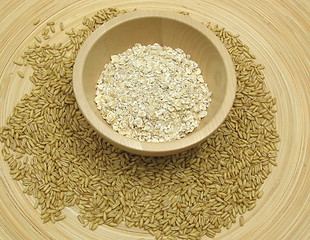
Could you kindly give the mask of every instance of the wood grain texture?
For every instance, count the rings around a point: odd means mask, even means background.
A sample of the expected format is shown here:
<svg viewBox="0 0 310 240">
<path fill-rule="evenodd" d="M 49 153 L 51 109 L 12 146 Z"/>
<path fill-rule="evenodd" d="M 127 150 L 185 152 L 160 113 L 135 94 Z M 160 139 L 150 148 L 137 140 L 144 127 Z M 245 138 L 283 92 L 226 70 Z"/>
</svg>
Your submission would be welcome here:
<svg viewBox="0 0 310 240">
<path fill-rule="evenodd" d="M 104 7 L 117 7 L 125 9 L 158 9 L 181 10 L 190 12 L 191 16 L 199 21 L 210 21 L 225 27 L 232 32 L 241 34 L 241 40 L 250 47 L 250 51 L 257 57 L 257 61 L 265 65 L 266 82 L 272 93 L 278 100 L 277 124 L 281 138 L 278 165 L 263 186 L 264 195 L 257 203 L 257 207 L 245 214 L 245 227 L 240 227 L 236 224 L 228 231 L 224 230 L 214 239 L 249 239 L 271 239 L 275 240 L 310 239 L 310 157 L 310 149 L 309 145 L 310 129 L 309 123 L 310 117 L 310 2 L 306 0 L 251 1 L 225 0 L 220 1 L 194 0 L 143 1 L 134 0 L 62 1 L 40 1 L 36 0 L 22 1 L 1 0 L 0 19 L 0 126 L 4 123 L 8 115 L 23 94 L 30 91 L 31 85 L 27 78 L 31 72 L 25 68 L 25 79 L 17 77 L 17 67 L 11 63 L 18 58 L 41 30 L 44 23 L 49 20 L 58 22 L 63 21 L 66 28 L 78 26 L 85 15 L 89 16 Z M 153 237 L 141 231 L 121 226 L 117 228 L 101 227 L 94 232 L 81 227 L 76 218 L 77 212 L 73 209 L 68 209 L 64 212 L 68 218 L 57 224 L 42 224 L 39 213 L 32 208 L 32 200 L 24 195 L 16 182 L 12 180 L 6 163 L 0 157 L 0 239 L 116 239 L 153 239 Z M 51 38 L 56 42 L 64 38 L 64 33 L 59 31 Z M 32 25 L 33 21 L 39 17 L 42 21 L 36 26 Z"/>
<path fill-rule="evenodd" d="M 106 23 L 91 34 L 81 48 L 75 62 L 73 73 L 73 85 L 76 98 L 79 107 L 93 128 L 107 140 L 121 149 L 136 154 L 151 156 L 163 156 L 182 152 L 191 148 L 200 143 L 216 130 L 225 119 L 231 108 L 235 97 L 237 79 L 234 66 L 230 56 L 224 45 L 213 32 L 200 23 L 187 16 L 183 16 L 175 11 L 137 10 L 122 15 Z M 174 48 L 179 48 L 191 56 L 191 60 L 197 62 L 212 94 L 212 102 L 207 110 L 208 114 L 194 131 L 185 137 L 178 140 L 162 143 L 142 142 L 122 135 L 113 130 L 111 126 L 103 119 L 94 100 L 96 96 L 96 85 L 103 66 L 110 62 L 110 55 L 119 54 L 133 47 L 136 42 L 145 45 L 157 43 Z"/>
</svg>

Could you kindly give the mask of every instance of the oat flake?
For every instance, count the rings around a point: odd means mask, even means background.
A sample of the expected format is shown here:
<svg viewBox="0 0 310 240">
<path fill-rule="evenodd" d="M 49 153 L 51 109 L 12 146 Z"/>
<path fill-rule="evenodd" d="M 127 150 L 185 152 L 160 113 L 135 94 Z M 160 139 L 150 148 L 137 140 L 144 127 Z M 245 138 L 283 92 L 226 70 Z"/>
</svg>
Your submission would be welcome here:
<svg viewBox="0 0 310 240">
<path fill-rule="evenodd" d="M 95 101 L 98 109 L 107 123 L 111 125 L 113 129 L 123 135 L 137 140 L 151 142 L 162 142 L 180 139 L 197 128 L 202 119 L 207 115 L 207 109 L 211 101 L 211 94 L 201 74 L 201 71 L 196 62 L 190 60 L 190 56 L 180 49 L 174 49 L 156 44 L 145 46 L 137 43 L 134 47 L 120 54 L 111 56 L 111 61 L 105 65 L 97 84 Z"/>
</svg>

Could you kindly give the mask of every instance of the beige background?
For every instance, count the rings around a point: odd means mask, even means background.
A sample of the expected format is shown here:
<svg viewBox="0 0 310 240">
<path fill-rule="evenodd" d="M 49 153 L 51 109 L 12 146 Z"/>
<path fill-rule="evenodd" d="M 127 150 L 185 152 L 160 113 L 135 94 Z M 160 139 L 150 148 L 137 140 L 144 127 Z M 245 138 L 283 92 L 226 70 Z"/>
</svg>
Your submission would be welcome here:
<svg viewBox="0 0 310 240">
<path fill-rule="evenodd" d="M 12 64 L 33 41 L 34 36 L 38 35 L 47 21 L 64 22 L 66 29 L 80 25 L 83 17 L 91 15 L 101 8 L 110 7 L 118 7 L 124 9 L 163 9 L 188 11 L 197 20 L 214 22 L 234 33 L 240 33 L 242 41 L 250 47 L 250 51 L 257 57 L 257 61 L 265 65 L 266 82 L 272 93 L 278 100 L 277 123 L 281 139 L 278 165 L 264 184 L 265 195 L 257 202 L 257 207 L 245 214 L 246 224 L 242 228 L 235 224 L 230 231 L 224 230 L 214 239 L 234 240 L 239 239 L 262 239 L 281 240 L 310 239 L 310 133 L 309 125 L 310 111 L 310 0 L 210 0 L 162 0 L 158 1 L 118 0 L 99 0 L 89 1 L 34 0 L 20 1 L 0 0 L 0 125 L 3 125 L 8 115 L 23 94 L 30 91 L 31 85 L 27 78 L 32 71 Z M 141 231 L 120 226 L 120 228 L 100 227 L 94 232 L 83 228 L 76 218 L 75 209 L 66 209 L 67 218 L 59 224 L 42 224 L 39 213 L 32 208 L 32 199 L 24 195 L 17 183 L 11 179 L 7 165 L 0 156 L 0 239 L 120 239 L 155 239 Z M 65 38 L 64 32 L 57 32 L 50 41 L 58 41 Z M 17 77 L 17 70 L 22 70 L 26 75 L 25 80 Z M 32 24 L 36 18 L 42 19 L 38 27 Z"/>
</svg>

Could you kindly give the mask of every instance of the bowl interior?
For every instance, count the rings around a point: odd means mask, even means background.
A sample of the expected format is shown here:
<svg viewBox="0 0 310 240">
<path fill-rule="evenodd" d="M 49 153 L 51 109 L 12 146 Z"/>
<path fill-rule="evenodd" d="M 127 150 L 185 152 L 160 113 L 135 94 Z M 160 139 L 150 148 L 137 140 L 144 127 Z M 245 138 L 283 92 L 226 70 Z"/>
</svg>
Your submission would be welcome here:
<svg viewBox="0 0 310 240">
<path fill-rule="evenodd" d="M 99 132 L 103 130 L 99 125 L 105 128 L 105 131 L 114 131 L 103 119 L 96 107 L 94 100 L 96 91 L 95 87 L 100 74 L 104 67 L 104 65 L 110 61 L 110 56 L 121 53 L 132 47 L 137 43 L 144 45 L 157 43 L 174 48 L 181 48 L 187 54 L 191 54 L 191 59 L 197 62 L 212 94 L 212 101 L 208 109 L 208 114 L 202 121 L 198 128 L 184 139 L 168 142 L 161 146 L 157 153 L 165 151 L 165 149 L 174 148 L 171 153 L 176 152 L 177 148 L 175 144 L 182 146 L 184 150 L 199 142 L 218 127 L 225 117 L 231 107 L 233 99 L 227 99 L 231 92 L 235 95 L 234 75 L 229 76 L 227 69 L 232 70 L 232 63 L 229 62 L 230 58 L 226 50 L 222 45 L 219 49 L 219 41 L 213 33 L 200 23 L 191 24 L 192 22 L 187 17 L 181 16 L 171 18 L 163 16 L 152 16 L 148 15 L 136 17 L 134 13 L 130 19 L 120 16 L 127 20 L 117 19 L 113 19 L 108 22 L 115 20 L 110 24 L 105 24 L 93 33 L 98 33 L 88 39 L 83 45 L 85 58 L 76 67 L 81 68 L 81 88 L 86 101 L 82 103 L 77 95 L 77 99 L 81 109 L 85 114 L 90 115 L 88 119 L 90 122 Z M 158 147 L 160 143 L 153 143 L 153 147 L 138 141 L 134 140 L 132 147 L 136 148 L 135 143 L 141 149 Z M 119 146 L 119 142 L 125 141 L 127 138 L 117 133 L 116 139 L 108 139 L 123 149 L 123 146 Z M 143 153 L 134 151 L 136 153 L 144 154 Z M 84 111 L 88 107 L 87 113 Z M 107 130 L 107 125 L 111 130 Z M 206 37 L 206 33 L 210 35 Z"/>
</svg>

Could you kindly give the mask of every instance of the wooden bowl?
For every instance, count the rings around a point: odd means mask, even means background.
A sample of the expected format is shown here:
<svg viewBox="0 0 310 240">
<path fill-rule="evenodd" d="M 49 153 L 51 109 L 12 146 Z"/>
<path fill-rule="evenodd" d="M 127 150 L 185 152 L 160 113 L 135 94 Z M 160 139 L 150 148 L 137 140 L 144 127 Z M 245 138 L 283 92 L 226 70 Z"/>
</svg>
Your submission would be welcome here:
<svg viewBox="0 0 310 240">
<path fill-rule="evenodd" d="M 160 156 L 174 154 L 188 149 L 196 145 L 201 142 L 213 132 L 223 122 L 232 106 L 235 97 L 236 87 L 236 79 L 234 67 L 230 57 L 225 47 L 213 33 L 200 23 L 191 19 L 190 17 L 166 11 L 154 10 L 142 10 L 123 14 L 111 20 L 104 24 L 91 34 L 81 48 L 75 62 L 73 74 L 73 82 L 74 90 L 77 102 L 81 110 L 93 128 L 107 140 L 119 148 L 135 154 L 154 156 Z M 114 131 L 110 125 L 103 119 L 94 102 L 97 81 L 103 69 L 104 65 L 110 61 L 110 56 L 121 53 L 134 46 L 135 42 L 144 45 L 157 43 L 174 48 L 181 48 L 186 53 L 191 55 L 191 59 L 197 62 L 212 94 L 212 101 L 208 109 L 208 114 L 194 131 L 182 139 L 161 143 L 152 143 L 135 140 L 124 136 Z"/>
</svg>

